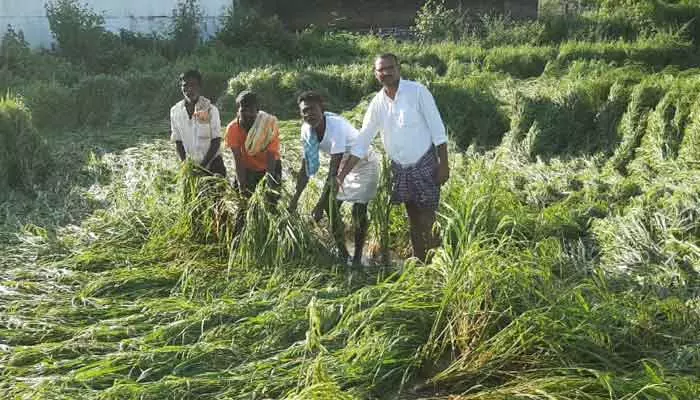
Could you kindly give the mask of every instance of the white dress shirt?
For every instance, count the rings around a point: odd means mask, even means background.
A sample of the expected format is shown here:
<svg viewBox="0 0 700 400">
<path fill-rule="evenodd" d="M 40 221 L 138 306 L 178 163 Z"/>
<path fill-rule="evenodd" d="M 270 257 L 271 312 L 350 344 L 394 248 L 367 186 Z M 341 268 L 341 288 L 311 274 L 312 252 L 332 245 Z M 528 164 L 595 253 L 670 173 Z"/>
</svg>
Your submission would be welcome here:
<svg viewBox="0 0 700 400">
<path fill-rule="evenodd" d="M 182 141 L 187 157 L 200 164 L 204 159 L 213 139 L 221 137 L 221 128 L 220 115 L 218 109 L 212 104 L 209 109 L 209 122 L 203 122 L 194 117 L 190 118 L 185 106 L 185 100 L 181 100 L 171 108 L 170 112 L 171 128 L 171 142 Z M 219 148 L 214 158 L 222 153 L 220 148 Z"/>
<path fill-rule="evenodd" d="M 366 156 L 372 141 L 378 132 L 382 131 L 382 138 L 385 149 L 390 159 L 404 166 L 415 164 L 428 150 L 433 145 L 437 146 L 447 142 L 446 130 L 433 97 L 425 86 L 417 82 L 401 79 L 397 92 L 393 101 L 382 89 L 373 98 L 365 115 L 362 128 L 359 136 L 351 150 L 352 155 L 362 158 Z"/>
</svg>

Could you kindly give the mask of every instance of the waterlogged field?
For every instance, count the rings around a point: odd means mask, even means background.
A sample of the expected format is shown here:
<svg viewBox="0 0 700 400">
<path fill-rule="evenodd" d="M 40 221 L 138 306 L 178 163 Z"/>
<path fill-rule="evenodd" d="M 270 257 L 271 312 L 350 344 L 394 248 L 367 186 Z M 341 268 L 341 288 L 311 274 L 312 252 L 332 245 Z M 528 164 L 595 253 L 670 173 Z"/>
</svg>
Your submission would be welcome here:
<svg viewBox="0 0 700 400">
<path fill-rule="evenodd" d="M 273 49 L 231 49 L 206 46 L 173 62 L 156 55 L 139 54 L 124 71 L 97 72 L 50 54 L 19 52 L 13 68 L 1 70 L 11 96 L 0 103 L 0 132 L 7 144 L 0 154 L 0 330 L 0 398 L 7 399 L 663 399 L 700 399 L 700 83 L 695 39 L 681 34 L 662 32 L 625 41 L 573 40 L 493 45 L 486 42 L 411 44 L 365 36 L 302 34 L 299 58 L 290 59 Z M 371 207 L 370 267 L 350 269 L 333 257 L 327 223 L 314 224 L 309 216 L 322 184 L 314 181 L 301 200 L 299 216 L 285 212 L 300 155 L 294 93 L 312 87 L 328 95 L 328 107 L 359 124 L 370 93 L 377 89 L 370 67 L 373 53 L 392 50 L 404 58 L 404 75 L 430 85 L 450 132 L 452 175 L 444 190 L 437 227 L 443 242 L 428 266 L 402 260 L 410 253 L 404 210 L 388 206 L 385 188 Z M 259 91 L 266 109 L 282 117 L 285 188 L 279 212 L 267 210 L 259 192 L 251 202 L 245 231 L 235 239 L 229 234 L 240 199 L 225 180 L 193 180 L 190 167 L 178 164 L 163 116 L 177 99 L 176 71 L 198 64 L 205 75 L 205 94 L 217 98 L 226 120 L 232 118 L 232 98 L 244 87 Z M 391 248 L 391 262 L 382 262 L 382 247 Z M 37 67 L 37 62 L 50 63 L 52 72 Z"/>
</svg>

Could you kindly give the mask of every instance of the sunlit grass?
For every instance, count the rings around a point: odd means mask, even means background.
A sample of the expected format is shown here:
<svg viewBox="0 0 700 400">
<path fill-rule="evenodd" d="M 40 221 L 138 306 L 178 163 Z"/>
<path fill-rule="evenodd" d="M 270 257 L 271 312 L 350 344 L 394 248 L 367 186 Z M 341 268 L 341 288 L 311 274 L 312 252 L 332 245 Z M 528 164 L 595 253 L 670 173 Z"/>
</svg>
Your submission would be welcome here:
<svg viewBox="0 0 700 400">
<path fill-rule="evenodd" d="M 121 127 L 65 131 L 62 120 L 49 132 L 58 166 L 28 192 L 10 191 L 0 207 L 0 397 L 11 399 L 391 399 L 700 399 L 700 241 L 697 156 L 698 79 L 681 65 L 658 72 L 659 64 L 687 54 L 690 44 L 674 35 L 660 35 L 631 42 L 565 42 L 561 45 L 488 47 L 473 43 L 411 44 L 360 36 L 330 37 L 352 52 L 268 65 L 260 54 L 249 64 L 237 64 L 206 49 L 200 55 L 230 93 L 253 85 L 282 120 L 284 179 L 280 204 L 275 209 L 265 202 L 264 184 L 245 204 L 230 183 L 233 173 L 231 154 L 224 154 L 230 178 L 196 178 L 194 165 L 178 163 L 164 123 L 139 125 L 122 97 L 82 116 L 91 120 L 129 114 Z M 317 86 L 330 96 L 329 107 L 359 124 L 374 84 L 367 62 L 373 53 L 387 48 L 403 55 L 407 76 L 425 82 L 435 94 L 450 133 L 451 179 L 443 189 L 436 230 L 442 242 L 427 265 L 408 258 L 410 249 L 404 208 L 389 206 L 388 160 L 384 158 L 380 192 L 370 207 L 370 266 L 352 269 L 332 254 L 333 242 L 326 220 L 315 224 L 309 215 L 323 182 L 311 181 L 295 215 L 286 210 L 301 155 L 293 96 L 299 89 Z M 79 87 L 158 83 L 134 72 L 130 78 L 75 78 Z M 143 116 L 157 115 L 173 88 L 162 86 Z M 44 123 L 55 97 L 31 99 Z M 65 84 L 35 84 L 36 93 L 60 92 Z M 223 121 L 232 116 L 231 96 L 221 96 Z M 238 213 L 244 213 L 246 224 L 238 236 L 233 233 Z"/>
</svg>

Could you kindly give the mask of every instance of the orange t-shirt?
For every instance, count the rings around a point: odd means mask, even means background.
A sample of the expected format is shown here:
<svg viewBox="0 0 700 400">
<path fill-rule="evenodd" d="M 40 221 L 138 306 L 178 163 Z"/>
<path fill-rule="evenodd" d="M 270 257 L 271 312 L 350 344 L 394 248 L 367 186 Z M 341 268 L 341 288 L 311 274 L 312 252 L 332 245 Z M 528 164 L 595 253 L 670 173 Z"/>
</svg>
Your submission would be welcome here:
<svg viewBox="0 0 700 400">
<path fill-rule="evenodd" d="M 225 144 L 228 149 L 241 149 L 242 160 L 243 166 L 249 169 L 257 171 L 267 171 L 267 161 L 268 153 L 272 153 L 275 159 L 280 160 L 280 148 L 279 129 L 277 126 L 273 139 L 268 146 L 266 151 L 262 151 L 254 155 L 250 155 L 245 148 L 245 141 L 247 136 L 247 132 L 239 126 L 238 120 L 233 120 L 226 128 Z"/>
</svg>

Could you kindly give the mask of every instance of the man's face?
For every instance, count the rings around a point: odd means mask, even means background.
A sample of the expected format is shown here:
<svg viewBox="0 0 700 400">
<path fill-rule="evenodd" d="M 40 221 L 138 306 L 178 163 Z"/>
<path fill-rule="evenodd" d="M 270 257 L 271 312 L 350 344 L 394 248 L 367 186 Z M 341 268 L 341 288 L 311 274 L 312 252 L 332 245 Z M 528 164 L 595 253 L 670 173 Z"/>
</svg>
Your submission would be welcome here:
<svg viewBox="0 0 700 400">
<path fill-rule="evenodd" d="M 200 82 L 196 79 L 190 78 L 181 81 L 181 90 L 184 96 L 187 100 L 191 102 L 195 101 L 199 98 L 200 92 Z"/>
<path fill-rule="evenodd" d="M 239 122 L 244 129 L 249 130 L 252 126 L 256 118 L 258 113 L 258 109 L 257 105 L 243 104 L 238 104 L 237 117 L 238 115 Z"/>
<path fill-rule="evenodd" d="M 304 122 L 308 123 L 312 128 L 316 129 L 321 123 L 323 119 L 323 112 L 320 104 L 316 102 L 311 102 L 303 101 L 299 103 L 299 107 L 300 113 Z"/>
<path fill-rule="evenodd" d="M 383 86 L 388 87 L 393 87 L 397 86 L 400 78 L 400 72 L 399 67 L 392 58 L 378 58 L 375 62 L 374 69 L 375 67 L 375 77 Z"/>
</svg>

